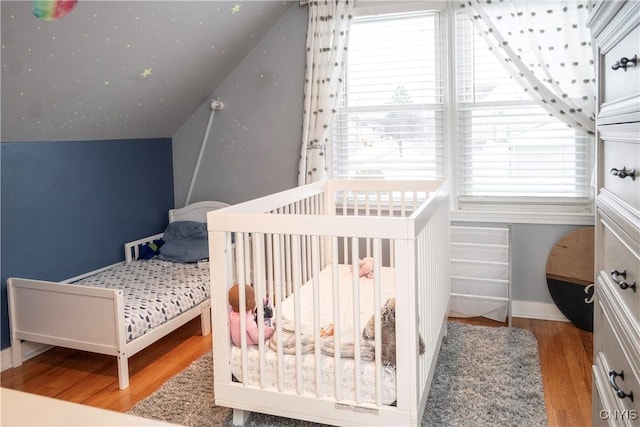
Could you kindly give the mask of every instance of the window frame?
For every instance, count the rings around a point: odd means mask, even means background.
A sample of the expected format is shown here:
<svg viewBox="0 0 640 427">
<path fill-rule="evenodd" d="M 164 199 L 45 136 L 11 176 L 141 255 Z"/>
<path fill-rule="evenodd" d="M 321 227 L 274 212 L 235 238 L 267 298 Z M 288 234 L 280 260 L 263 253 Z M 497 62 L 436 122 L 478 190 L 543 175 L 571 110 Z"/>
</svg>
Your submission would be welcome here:
<svg viewBox="0 0 640 427">
<path fill-rule="evenodd" d="M 340 120 L 350 114 L 372 114 L 397 113 L 403 111 L 433 115 L 433 120 L 443 123 L 442 132 L 437 141 L 432 147 L 421 147 L 428 150 L 433 148 L 436 167 L 424 169 L 427 175 L 434 173 L 435 177 L 429 179 L 444 179 L 448 175 L 447 158 L 444 127 L 446 112 L 447 94 L 444 81 L 446 78 L 444 74 L 444 67 L 446 59 L 442 57 L 445 49 L 446 41 L 441 39 L 443 32 L 440 28 L 437 33 L 440 50 L 436 55 L 436 59 L 442 67 L 437 77 L 442 83 L 443 87 L 434 87 L 439 93 L 440 102 L 419 102 L 407 104 L 393 104 L 393 108 L 389 108 L 387 104 L 351 106 L 336 106 L 337 114 L 334 118 L 331 145 L 326 153 L 329 170 L 329 177 L 333 178 L 336 176 L 335 165 L 343 157 L 336 158 L 334 154 L 338 147 L 344 148 L 336 139 L 336 135 L 349 133 L 349 120 Z M 443 20 L 439 9 L 432 9 L 416 6 L 416 2 L 407 2 L 401 9 L 394 7 L 385 13 L 354 13 L 354 18 L 362 18 L 363 23 L 377 21 L 376 16 L 380 16 L 379 20 L 393 19 L 393 15 L 399 15 L 403 18 L 411 19 L 414 12 L 433 12 L 436 16 L 436 29 L 441 25 Z M 379 11 L 382 6 L 378 3 L 390 3 L 385 1 L 367 2 L 364 9 L 368 11 Z M 348 150 L 349 139 L 342 139 L 340 143 L 347 143 Z M 344 82 L 348 85 L 349 77 L 344 75 Z M 345 69 L 349 68 L 349 58 L 347 57 Z M 420 179 L 415 176 L 410 176 L 405 179 Z M 402 163 L 398 160 L 395 171 L 398 171 L 397 166 Z M 343 94 L 341 93 L 338 103 L 339 105 Z M 348 167 L 347 170 L 339 169 L 343 172 L 349 172 Z M 443 1 L 436 4 L 443 6 Z M 360 94 L 356 90 L 355 97 Z M 417 172 L 418 168 L 410 168 Z M 374 179 L 377 177 L 373 176 L 367 178 Z M 351 179 L 339 177 L 336 179 Z M 347 96 L 351 93 L 347 91 Z M 387 5 L 387 9 L 391 6 Z"/>
<path fill-rule="evenodd" d="M 354 16 L 367 16 L 420 11 L 436 11 L 440 13 L 440 28 L 442 35 L 444 68 L 442 74 L 445 79 L 443 103 L 443 148 L 445 178 L 450 182 L 451 200 L 451 221 L 498 223 L 555 224 L 594 225 L 594 209 L 595 189 L 589 197 L 531 197 L 525 196 L 503 197 L 474 196 L 470 197 L 459 195 L 458 181 L 461 177 L 457 168 L 461 144 L 458 138 L 458 121 L 457 78 L 455 65 L 456 9 L 450 2 L 438 1 L 420 2 L 367 1 L 359 0 L 354 7 Z M 334 161 L 333 146 L 327 151 L 329 171 L 332 177 Z M 592 171 L 595 166 L 595 154 L 592 148 L 589 153 Z"/>
</svg>

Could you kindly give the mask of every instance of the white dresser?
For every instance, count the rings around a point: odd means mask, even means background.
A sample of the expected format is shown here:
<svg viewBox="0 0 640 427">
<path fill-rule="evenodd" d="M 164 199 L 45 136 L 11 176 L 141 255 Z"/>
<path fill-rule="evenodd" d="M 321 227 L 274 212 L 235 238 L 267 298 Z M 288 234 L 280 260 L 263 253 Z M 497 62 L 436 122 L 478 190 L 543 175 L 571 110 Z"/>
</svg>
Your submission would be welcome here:
<svg viewBox="0 0 640 427">
<path fill-rule="evenodd" d="M 593 417 L 593 425 L 640 426 L 640 420 L 640 13 L 640 1 L 606 1 L 596 3 L 588 22 L 597 45 L 596 59 L 598 86 L 597 133 L 597 205 L 595 239 L 595 258 L 596 288 L 594 304 Z"/>
</svg>

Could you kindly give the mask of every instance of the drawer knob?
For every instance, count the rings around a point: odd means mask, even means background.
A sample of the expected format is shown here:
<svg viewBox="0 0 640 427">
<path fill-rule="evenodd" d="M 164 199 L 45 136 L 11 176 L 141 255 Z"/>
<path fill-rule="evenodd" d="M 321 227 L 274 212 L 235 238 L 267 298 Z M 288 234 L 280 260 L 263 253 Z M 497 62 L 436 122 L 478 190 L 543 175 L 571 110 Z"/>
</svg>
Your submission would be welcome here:
<svg viewBox="0 0 640 427">
<path fill-rule="evenodd" d="M 622 371 L 618 373 L 612 369 L 609 373 L 609 381 L 611 386 L 616 393 L 617 397 L 621 399 L 628 398 L 633 402 L 633 390 L 628 393 L 624 392 L 616 383 L 616 378 L 619 377 L 624 381 L 624 372 Z"/>
<path fill-rule="evenodd" d="M 635 180 L 635 169 L 633 169 L 627 170 L 625 166 L 621 169 L 613 168 L 610 170 L 610 174 L 614 176 L 616 176 L 622 179 L 629 177 L 633 180 Z"/>
<path fill-rule="evenodd" d="M 636 290 L 636 281 L 630 284 L 626 282 L 626 269 L 621 272 L 615 269 L 611 271 L 611 276 L 613 281 L 618 284 L 621 289 L 624 290 L 631 288 L 635 294 Z"/>
<path fill-rule="evenodd" d="M 630 59 L 625 57 L 623 57 L 618 61 L 613 64 L 611 68 L 614 70 L 617 70 L 621 68 L 626 72 L 628 66 L 635 67 L 637 64 L 637 55 L 634 55 L 634 57 Z"/>
</svg>

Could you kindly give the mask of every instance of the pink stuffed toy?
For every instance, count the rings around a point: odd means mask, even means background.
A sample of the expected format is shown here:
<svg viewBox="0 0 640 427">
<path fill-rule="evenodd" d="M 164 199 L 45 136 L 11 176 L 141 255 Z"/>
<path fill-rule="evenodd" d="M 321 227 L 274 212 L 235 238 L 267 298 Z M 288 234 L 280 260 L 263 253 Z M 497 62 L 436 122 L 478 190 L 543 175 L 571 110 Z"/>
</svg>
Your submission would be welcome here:
<svg viewBox="0 0 640 427">
<path fill-rule="evenodd" d="M 373 278 L 373 269 L 374 259 L 371 257 L 366 257 L 360 260 L 359 261 L 359 277 Z"/>
<path fill-rule="evenodd" d="M 245 301 L 246 311 L 244 315 L 246 318 L 246 337 L 248 345 L 257 345 L 259 341 L 259 335 L 258 326 L 254 315 L 254 311 L 256 307 L 255 294 L 253 289 L 250 285 L 245 285 Z M 240 302 L 239 288 L 237 284 L 230 288 L 228 295 L 230 304 L 232 309 L 229 319 L 231 338 L 234 345 L 241 346 L 241 333 L 240 329 L 241 313 L 239 313 Z M 273 334 L 274 328 L 264 325 L 264 338 L 269 339 Z"/>
</svg>

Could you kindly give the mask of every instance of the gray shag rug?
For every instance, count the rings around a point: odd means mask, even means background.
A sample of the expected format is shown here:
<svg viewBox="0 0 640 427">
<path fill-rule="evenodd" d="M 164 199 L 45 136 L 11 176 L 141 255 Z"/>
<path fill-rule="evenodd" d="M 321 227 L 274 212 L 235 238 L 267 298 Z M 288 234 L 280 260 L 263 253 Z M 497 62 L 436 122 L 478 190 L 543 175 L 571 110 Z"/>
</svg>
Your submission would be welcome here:
<svg viewBox="0 0 640 427">
<path fill-rule="evenodd" d="M 548 425 L 538 353 L 537 341 L 530 331 L 516 328 L 475 326 L 448 321 L 448 334 L 443 341 L 421 426 L 504 426 L 535 427 Z M 135 415 L 193 427 L 210 426 L 231 426 L 232 409 L 214 406 L 212 355 L 208 353 L 192 363 L 188 368 L 165 383 L 160 389 L 134 406 L 128 413 Z M 261 414 L 252 413 L 246 425 L 251 426 L 315 426 L 319 424 Z"/>
</svg>

